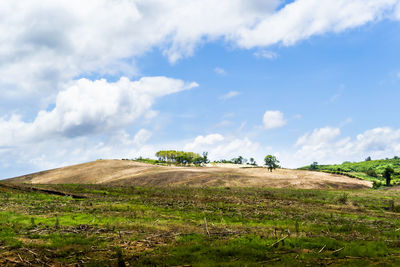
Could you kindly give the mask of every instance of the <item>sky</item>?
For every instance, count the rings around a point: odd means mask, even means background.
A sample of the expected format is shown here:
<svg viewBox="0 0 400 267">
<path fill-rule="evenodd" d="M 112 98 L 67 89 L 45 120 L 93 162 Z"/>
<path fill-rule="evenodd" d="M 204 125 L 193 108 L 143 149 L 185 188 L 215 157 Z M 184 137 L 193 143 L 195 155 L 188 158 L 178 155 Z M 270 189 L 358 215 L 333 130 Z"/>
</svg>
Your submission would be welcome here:
<svg viewBox="0 0 400 267">
<path fill-rule="evenodd" d="M 170 149 L 198 152 L 208 151 L 210 160 L 230 159 L 238 156 L 253 157 L 260 165 L 267 154 L 275 155 L 283 167 L 294 168 L 317 162 L 321 164 L 361 161 L 370 156 L 374 159 L 400 156 L 400 0 L 192 0 L 188 1 L 166 0 L 2 0 L 0 6 L 0 179 L 98 159 L 149 157 L 154 159 L 156 151 Z"/>
</svg>

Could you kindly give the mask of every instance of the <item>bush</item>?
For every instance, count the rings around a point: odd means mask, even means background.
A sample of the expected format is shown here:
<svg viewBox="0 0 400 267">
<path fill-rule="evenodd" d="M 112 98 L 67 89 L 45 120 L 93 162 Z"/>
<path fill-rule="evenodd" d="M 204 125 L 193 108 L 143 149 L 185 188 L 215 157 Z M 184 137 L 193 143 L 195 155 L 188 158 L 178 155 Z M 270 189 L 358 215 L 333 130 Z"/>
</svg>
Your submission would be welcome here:
<svg viewBox="0 0 400 267">
<path fill-rule="evenodd" d="M 367 170 L 366 173 L 368 175 L 372 177 L 378 177 L 378 176 L 374 169 L 371 168 Z"/>
<path fill-rule="evenodd" d="M 343 193 L 338 199 L 338 202 L 342 204 L 346 204 L 348 200 L 348 195 L 347 193 Z"/>
<path fill-rule="evenodd" d="M 373 187 L 371 188 L 376 189 L 377 189 L 381 187 L 383 185 L 381 181 L 376 180 L 374 181 L 373 182 Z"/>
</svg>

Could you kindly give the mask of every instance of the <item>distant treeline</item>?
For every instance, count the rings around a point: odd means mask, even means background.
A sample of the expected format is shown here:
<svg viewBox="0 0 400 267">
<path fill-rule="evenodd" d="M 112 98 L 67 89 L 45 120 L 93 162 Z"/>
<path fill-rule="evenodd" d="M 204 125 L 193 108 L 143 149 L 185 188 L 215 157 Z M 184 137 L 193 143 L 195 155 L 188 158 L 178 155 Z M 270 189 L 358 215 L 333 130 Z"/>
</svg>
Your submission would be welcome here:
<svg viewBox="0 0 400 267">
<path fill-rule="evenodd" d="M 319 162 L 314 162 L 310 165 L 299 168 L 299 169 L 308 170 L 321 171 L 330 173 L 337 174 L 345 175 L 350 177 L 373 181 L 374 183 L 374 187 L 379 187 L 384 184 L 389 185 L 396 185 L 400 184 L 400 159 L 397 155 L 391 159 L 389 158 L 377 160 L 372 160 L 371 157 L 367 157 L 364 161 L 356 162 L 352 162 L 346 161 L 341 164 L 325 165 L 321 165 L 317 163 Z"/>
<path fill-rule="evenodd" d="M 159 161 L 161 162 L 177 164 L 183 165 L 192 164 L 198 165 L 205 164 L 209 163 L 208 156 L 208 152 L 203 152 L 203 154 L 201 155 L 197 153 L 191 152 L 180 151 L 172 150 L 163 150 L 159 151 L 155 154 Z"/>
<path fill-rule="evenodd" d="M 239 157 L 233 158 L 230 160 L 222 159 L 218 161 L 213 161 L 216 163 L 222 163 L 239 164 L 246 164 L 256 166 L 257 164 L 253 157 L 249 159 L 249 160 L 241 156 L 237 156 Z"/>
<path fill-rule="evenodd" d="M 210 162 L 208 158 L 208 152 L 203 152 L 202 155 L 192 152 L 179 151 L 173 150 L 161 150 L 156 153 L 157 160 L 146 158 L 139 157 L 132 160 L 152 164 L 160 164 L 164 165 L 168 164 L 183 165 L 193 165 L 200 166 L 206 164 Z M 228 160 L 222 159 L 218 161 L 213 161 L 213 163 L 219 163 L 242 164 L 246 164 L 254 166 L 258 166 L 253 157 L 248 160 L 241 156 L 237 156 L 239 157 Z M 268 155 L 264 158 L 265 164 L 271 172 L 275 168 L 280 168 L 279 163 L 275 156 Z M 130 160 L 128 159 L 121 159 L 124 160 Z"/>
</svg>

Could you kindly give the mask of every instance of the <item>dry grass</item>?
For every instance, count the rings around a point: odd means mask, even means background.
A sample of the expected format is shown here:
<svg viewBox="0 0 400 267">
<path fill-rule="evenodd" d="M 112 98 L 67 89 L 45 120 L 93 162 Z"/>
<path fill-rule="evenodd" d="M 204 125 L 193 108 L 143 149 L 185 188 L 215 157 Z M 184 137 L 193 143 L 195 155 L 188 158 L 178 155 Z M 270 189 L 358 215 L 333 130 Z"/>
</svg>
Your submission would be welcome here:
<svg viewBox="0 0 400 267">
<path fill-rule="evenodd" d="M 258 266 L 292 266 L 342 265 L 351 266 L 399 266 L 400 245 L 399 196 L 394 190 L 310 190 L 298 189 L 165 187 L 161 188 L 100 185 L 34 185 L 44 190 L 86 196 L 81 199 L 3 187 L 0 191 L 0 266 L 116 266 L 120 263 L 129 266 Z"/>
<path fill-rule="evenodd" d="M 189 167 L 161 166 L 125 160 L 97 160 L 97 161 L 41 172 L 14 178 L 8 181 L 16 183 L 51 184 L 69 184 L 73 183 L 92 184 L 105 184 L 124 185 L 147 186 L 185 186 L 204 187 L 202 186 L 245 187 L 291 188 L 312 189 L 346 189 L 369 188 L 373 185 L 368 181 L 364 181 L 343 176 L 325 173 L 300 170 L 278 169 L 273 172 L 269 172 L 266 168 L 242 168 L 243 166 L 228 165 L 204 167 Z"/>
</svg>

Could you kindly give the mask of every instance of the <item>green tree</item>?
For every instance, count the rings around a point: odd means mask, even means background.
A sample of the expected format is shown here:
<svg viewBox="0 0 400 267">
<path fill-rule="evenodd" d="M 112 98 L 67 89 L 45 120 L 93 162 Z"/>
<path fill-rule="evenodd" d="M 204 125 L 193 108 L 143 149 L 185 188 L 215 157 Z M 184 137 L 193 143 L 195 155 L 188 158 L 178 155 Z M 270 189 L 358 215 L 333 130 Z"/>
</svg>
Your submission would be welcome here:
<svg viewBox="0 0 400 267">
<path fill-rule="evenodd" d="M 387 167 L 386 167 L 384 171 L 383 176 L 386 180 L 386 185 L 389 186 L 390 186 L 391 178 L 391 176 L 394 172 L 393 168 L 389 166 Z"/>
<path fill-rule="evenodd" d="M 265 164 L 268 168 L 270 171 L 271 173 L 273 169 L 281 167 L 278 165 L 279 161 L 276 157 L 271 155 L 267 155 L 264 159 Z"/>
<path fill-rule="evenodd" d="M 255 162 L 254 158 L 251 157 L 249 160 L 249 164 L 255 166 L 257 165 L 256 160 Z"/>
<path fill-rule="evenodd" d="M 375 170 L 371 168 L 369 168 L 366 172 L 366 174 L 372 177 L 378 177 L 378 176 Z"/>
<path fill-rule="evenodd" d="M 313 162 L 310 166 L 310 170 L 317 170 L 318 166 L 318 162 Z"/>
<path fill-rule="evenodd" d="M 241 156 L 238 156 L 240 157 L 234 158 L 230 161 L 234 164 L 245 164 L 246 161 L 247 163 L 247 159 L 246 159 Z"/>
<path fill-rule="evenodd" d="M 203 155 L 202 159 L 203 157 L 203 160 L 202 160 L 204 164 L 208 164 L 210 162 L 208 158 L 208 152 L 203 152 L 202 156 Z"/>
</svg>

